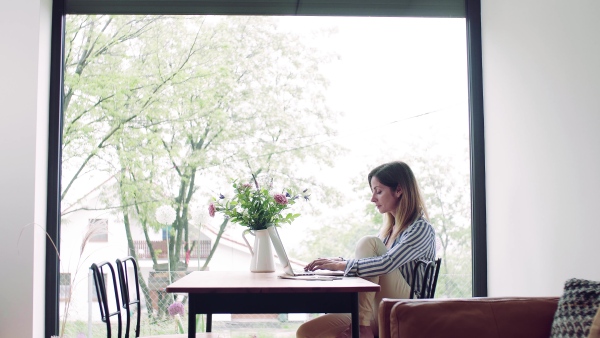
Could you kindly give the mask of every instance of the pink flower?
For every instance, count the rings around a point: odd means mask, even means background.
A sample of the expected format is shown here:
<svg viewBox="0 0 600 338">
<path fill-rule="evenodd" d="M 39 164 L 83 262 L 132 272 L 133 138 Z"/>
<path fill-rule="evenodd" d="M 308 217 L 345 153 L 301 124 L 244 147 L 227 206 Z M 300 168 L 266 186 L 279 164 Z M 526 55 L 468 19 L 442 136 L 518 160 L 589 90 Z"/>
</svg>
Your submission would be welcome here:
<svg viewBox="0 0 600 338">
<path fill-rule="evenodd" d="M 184 306 L 179 302 L 175 302 L 168 307 L 168 311 L 169 315 L 174 316 L 178 314 L 183 316 L 185 311 L 184 310 Z"/>
<path fill-rule="evenodd" d="M 208 208 L 209 213 L 210 217 L 214 217 L 215 215 L 216 210 L 214 205 L 215 204 L 211 203 Z"/>
<path fill-rule="evenodd" d="M 277 203 L 281 205 L 285 205 L 289 202 L 284 194 L 275 194 L 273 197 L 276 202 Z"/>
</svg>

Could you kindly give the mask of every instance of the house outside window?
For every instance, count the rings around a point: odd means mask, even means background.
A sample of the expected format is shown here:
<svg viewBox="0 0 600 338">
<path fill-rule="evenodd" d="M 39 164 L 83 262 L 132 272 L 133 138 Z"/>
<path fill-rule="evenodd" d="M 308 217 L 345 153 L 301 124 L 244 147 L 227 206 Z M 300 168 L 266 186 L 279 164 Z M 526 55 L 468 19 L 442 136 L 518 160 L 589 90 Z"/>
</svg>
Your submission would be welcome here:
<svg viewBox="0 0 600 338">
<path fill-rule="evenodd" d="M 70 299 L 71 293 L 71 273 L 60 273 L 60 284 L 59 297 L 60 301 L 67 301 Z"/>
<path fill-rule="evenodd" d="M 91 235 L 89 239 L 90 242 L 108 242 L 108 219 L 90 219 L 88 223 L 89 230 Z"/>
</svg>

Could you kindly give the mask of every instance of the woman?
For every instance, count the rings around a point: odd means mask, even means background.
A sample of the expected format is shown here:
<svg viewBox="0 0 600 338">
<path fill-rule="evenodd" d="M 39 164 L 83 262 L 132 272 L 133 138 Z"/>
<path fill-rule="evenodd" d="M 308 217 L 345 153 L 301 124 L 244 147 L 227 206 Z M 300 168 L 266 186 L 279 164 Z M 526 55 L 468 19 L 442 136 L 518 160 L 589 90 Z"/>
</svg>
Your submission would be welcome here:
<svg viewBox="0 0 600 338">
<path fill-rule="evenodd" d="M 356 247 L 354 259 L 332 258 L 319 258 L 309 263 L 304 269 L 311 271 L 319 269 L 344 271 L 345 276 L 359 276 L 382 286 L 379 292 L 359 293 L 359 320 L 361 337 L 373 337 L 373 333 L 378 331 L 377 321 L 378 307 L 382 298 L 409 298 L 410 288 L 407 282 L 413 279 L 412 272 L 416 259 L 435 260 L 435 232 L 428 220 L 425 206 L 412 170 L 403 162 L 397 161 L 378 166 L 369 173 L 368 179 L 372 194 L 371 200 L 384 217 L 384 224 L 378 236 L 366 236 L 359 240 Z M 336 337 L 350 337 L 350 314 L 326 314 L 302 324 L 297 331 L 297 337 L 307 338 Z"/>
</svg>

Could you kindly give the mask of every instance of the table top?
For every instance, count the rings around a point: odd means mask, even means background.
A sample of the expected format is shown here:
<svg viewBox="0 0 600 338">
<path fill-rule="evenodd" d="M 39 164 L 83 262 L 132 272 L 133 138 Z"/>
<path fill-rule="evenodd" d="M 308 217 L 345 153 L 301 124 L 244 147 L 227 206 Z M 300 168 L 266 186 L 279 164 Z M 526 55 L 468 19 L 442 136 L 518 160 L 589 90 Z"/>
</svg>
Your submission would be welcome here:
<svg viewBox="0 0 600 338">
<path fill-rule="evenodd" d="M 333 280 L 306 280 L 284 279 L 278 277 L 282 272 L 266 273 L 254 273 L 247 271 L 197 271 L 191 273 L 166 287 L 166 292 L 175 293 L 334 293 L 367 292 L 379 291 L 379 285 L 358 277 L 345 277 Z"/>
</svg>

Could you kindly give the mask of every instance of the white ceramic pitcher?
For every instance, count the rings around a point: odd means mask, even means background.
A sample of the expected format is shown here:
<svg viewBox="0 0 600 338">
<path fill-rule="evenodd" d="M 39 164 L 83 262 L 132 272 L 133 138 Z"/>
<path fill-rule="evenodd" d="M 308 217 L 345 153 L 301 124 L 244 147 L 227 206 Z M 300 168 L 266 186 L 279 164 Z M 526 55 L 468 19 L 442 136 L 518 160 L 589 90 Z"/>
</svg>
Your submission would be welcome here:
<svg viewBox="0 0 600 338">
<path fill-rule="evenodd" d="M 247 245 L 252 255 L 250 267 L 250 272 L 275 272 L 275 267 L 272 248 L 271 241 L 268 231 L 266 229 L 262 230 L 253 230 L 247 229 L 242 234 L 243 238 Z M 247 232 L 254 236 L 254 246 L 251 247 L 246 237 Z"/>
</svg>

